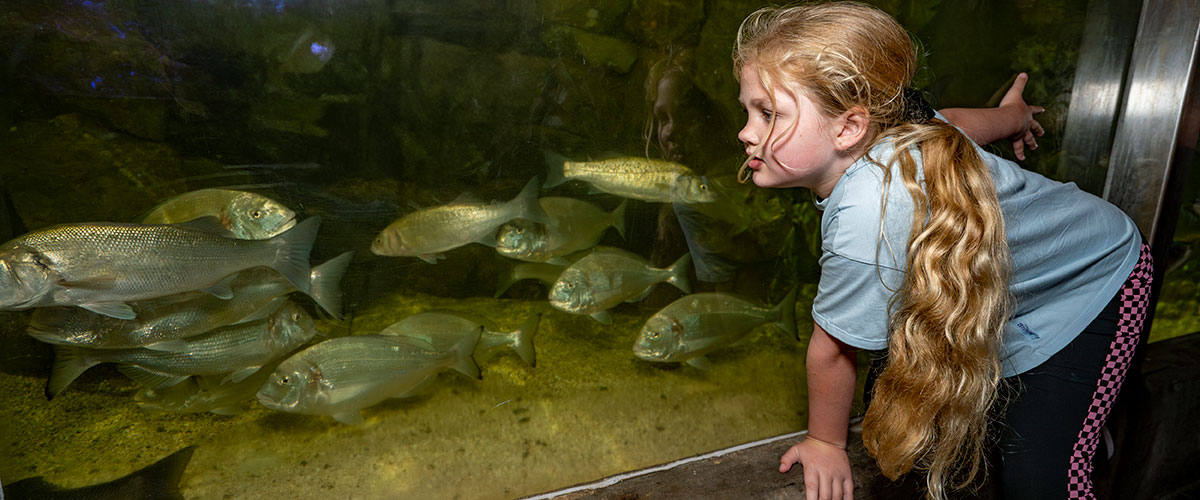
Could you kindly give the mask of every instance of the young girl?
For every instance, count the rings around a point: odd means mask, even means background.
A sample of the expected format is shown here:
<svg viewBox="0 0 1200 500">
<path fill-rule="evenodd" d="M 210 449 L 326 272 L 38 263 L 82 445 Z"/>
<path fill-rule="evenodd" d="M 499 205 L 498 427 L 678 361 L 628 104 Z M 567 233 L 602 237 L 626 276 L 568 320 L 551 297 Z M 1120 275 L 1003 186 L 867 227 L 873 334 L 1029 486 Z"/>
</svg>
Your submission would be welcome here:
<svg viewBox="0 0 1200 500">
<path fill-rule="evenodd" d="M 887 364 L 879 376 L 863 424 L 863 441 L 885 475 L 894 479 L 914 469 L 927 475 L 928 498 L 944 499 L 948 488 L 969 487 L 984 467 L 985 445 L 998 440 L 997 482 L 1005 499 L 1092 498 L 1090 473 L 1098 439 L 1138 341 L 1149 293 L 1151 263 L 1136 226 L 1119 209 L 1071 185 L 1051 181 L 981 149 L 947 120 L 947 116 L 981 142 L 1012 136 L 1019 152 L 1040 130 L 1019 94 L 1025 81 L 1020 78 L 999 108 L 966 113 L 956 110 L 936 115 L 908 87 L 916 65 L 915 50 L 907 33 L 889 15 L 855 2 L 758 10 L 741 25 L 734 60 L 748 122 L 738 135 L 749 156 L 741 173 L 760 187 L 807 187 L 815 193 L 823 210 L 821 276 L 813 307 L 814 329 L 807 354 L 810 420 L 808 437 L 782 455 L 780 471 L 803 464 L 807 498 L 852 499 L 853 484 L 846 450 L 848 419 L 855 388 L 855 349 L 887 350 Z"/>
</svg>

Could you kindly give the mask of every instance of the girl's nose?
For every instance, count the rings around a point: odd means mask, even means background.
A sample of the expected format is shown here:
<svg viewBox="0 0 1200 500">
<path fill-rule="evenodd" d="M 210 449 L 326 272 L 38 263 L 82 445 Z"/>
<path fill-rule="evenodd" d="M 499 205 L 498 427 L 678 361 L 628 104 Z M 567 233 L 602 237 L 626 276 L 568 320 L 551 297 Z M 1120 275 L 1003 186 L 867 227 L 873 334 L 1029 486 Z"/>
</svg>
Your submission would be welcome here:
<svg viewBox="0 0 1200 500">
<path fill-rule="evenodd" d="M 740 130 L 737 136 L 747 151 L 757 146 L 758 142 L 757 134 L 753 132 L 748 124 Z"/>
</svg>

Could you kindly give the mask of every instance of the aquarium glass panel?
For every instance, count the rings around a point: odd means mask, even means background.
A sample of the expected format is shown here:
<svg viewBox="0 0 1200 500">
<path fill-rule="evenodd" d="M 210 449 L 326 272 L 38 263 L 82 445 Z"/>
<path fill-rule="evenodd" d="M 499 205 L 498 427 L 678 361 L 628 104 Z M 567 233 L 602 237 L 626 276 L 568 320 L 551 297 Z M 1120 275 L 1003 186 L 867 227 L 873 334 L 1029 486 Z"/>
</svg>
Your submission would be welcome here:
<svg viewBox="0 0 1200 500">
<path fill-rule="evenodd" d="M 818 272 L 820 214 L 806 189 L 764 190 L 735 180 L 745 152 L 736 135 L 744 120 L 730 58 L 735 31 L 761 1 L 401 0 L 39 0 L 4 3 L 0 16 L 0 240 L 41 231 L 63 244 L 53 260 L 26 253 L 23 280 L 41 279 L 66 261 L 78 272 L 46 277 L 87 307 L 41 305 L 0 313 L 0 484 L 38 477 L 67 489 L 94 485 L 135 473 L 163 478 L 187 498 L 518 498 L 805 428 L 807 417 L 804 357 Z M 1056 169 L 1086 5 L 1085 0 L 1021 1 L 878 0 L 921 44 L 916 86 L 935 107 L 995 106 L 1018 71 L 1031 73 L 1025 99 L 1048 109 L 1038 118 L 1048 131 L 1022 165 L 1051 176 Z M 1195 257 L 1182 257 L 1166 293 L 1184 313 L 1159 312 L 1156 328 L 1172 319 L 1195 331 Z M 653 341 L 687 327 L 719 332 L 704 350 L 675 355 Z M 129 262 L 177 261 L 191 258 L 187 273 L 165 265 L 134 277 Z M 715 309 L 726 319 L 699 326 L 686 322 Z M 79 241 L 104 248 L 101 253 L 73 254 Z M 1012 159 L 1009 145 L 988 146 Z"/>
</svg>

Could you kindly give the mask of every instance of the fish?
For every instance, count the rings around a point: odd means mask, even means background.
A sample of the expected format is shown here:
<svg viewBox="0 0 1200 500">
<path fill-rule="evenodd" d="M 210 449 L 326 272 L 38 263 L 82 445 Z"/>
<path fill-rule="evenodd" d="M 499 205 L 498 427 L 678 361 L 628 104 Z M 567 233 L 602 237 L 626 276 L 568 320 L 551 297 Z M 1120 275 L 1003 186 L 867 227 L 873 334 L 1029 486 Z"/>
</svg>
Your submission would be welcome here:
<svg viewBox="0 0 1200 500">
<path fill-rule="evenodd" d="M 558 264 L 565 263 L 564 256 L 593 247 L 598 243 L 607 227 L 613 227 L 624 238 L 626 200 L 624 200 L 611 212 L 607 212 L 592 203 L 567 197 L 543 197 L 538 202 L 550 218 L 549 224 L 541 224 L 521 219 L 515 219 L 502 225 L 497 233 L 496 249 L 498 253 L 507 257 L 530 262 L 548 262 Z"/>
<path fill-rule="evenodd" d="M 481 374 L 471 355 L 482 334 L 475 330 L 448 350 L 439 350 L 429 342 L 409 337 L 385 335 L 363 335 L 334 338 L 311 346 L 283 361 L 259 391 L 257 397 L 260 403 L 267 408 L 290 413 L 332 416 L 335 420 L 348 425 L 361 425 L 365 423 L 360 410 L 391 398 L 411 397 L 433 381 L 440 371 L 452 369 L 477 380 Z"/>
<path fill-rule="evenodd" d="M 541 263 L 519 262 L 506 271 L 498 274 L 497 287 L 493 297 L 497 298 L 503 295 L 516 282 L 528 279 L 536 279 L 548 288 L 552 286 L 557 279 L 568 266 L 548 263 Z M 566 259 L 571 262 L 578 259 L 571 259 L 569 255 Z"/>
<path fill-rule="evenodd" d="M 547 154 L 549 169 L 543 188 L 550 188 L 571 180 L 582 180 L 598 191 L 633 199 L 652 202 L 705 203 L 715 201 L 716 197 L 709 187 L 706 179 L 695 174 L 690 168 L 675 162 L 637 157 L 621 157 L 607 160 L 574 162 L 553 154 Z"/>
<path fill-rule="evenodd" d="M 475 242 L 495 247 L 495 231 L 500 225 L 513 219 L 520 218 L 541 223 L 549 223 L 549 218 L 538 203 L 537 178 L 532 178 L 518 195 L 508 202 L 487 204 L 467 202 L 457 202 L 446 205 L 424 209 L 406 215 L 393 222 L 380 232 L 371 245 L 372 253 L 382 256 L 414 256 L 432 264 L 444 258 L 443 252 Z"/>
<path fill-rule="evenodd" d="M 602 323 L 608 324 L 612 321 L 607 309 L 626 301 L 638 301 L 648 295 L 654 285 L 666 281 L 686 293 L 692 292 L 688 275 L 692 263 L 690 253 L 686 253 L 668 268 L 663 269 L 652 267 L 647 259 L 636 254 L 612 247 L 598 247 L 588 255 L 580 259 L 563 271 L 550 290 L 548 299 L 553 307 L 568 313 L 589 315 Z"/>
<path fill-rule="evenodd" d="M 150 225 L 111 223 L 82 223 L 61 225 L 25 234 L 0 246 L 0 310 L 18 310 L 47 306 L 78 306 L 97 313 L 122 319 L 133 319 L 137 316 L 127 302 L 202 289 L 222 298 L 230 297 L 229 281 L 236 272 L 264 265 L 276 270 L 301 291 L 308 293 L 311 285 L 308 257 L 320 223 L 320 217 L 310 217 L 289 230 L 267 240 L 242 240 L 224 237 L 214 227 L 215 217 L 207 217 L 184 224 Z"/>
<path fill-rule="evenodd" d="M 798 291 L 794 289 L 773 308 L 763 307 L 747 299 L 731 294 L 718 292 L 690 294 L 673 302 L 656 313 L 645 322 L 633 347 L 636 358 L 653 362 L 683 362 L 699 368 L 707 367 L 706 354 L 739 341 L 755 328 L 764 324 L 773 323 L 794 338 L 796 334 L 795 305 Z"/>
<path fill-rule="evenodd" d="M 136 404 L 141 408 L 178 413 L 198 413 L 209 412 L 220 415 L 235 415 L 244 412 L 246 403 L 255 401 L 257 393 L 282 360 L 282 358 L 265 365 L 243 380 L 236 382 L 225 380 L 221 375 L 193 376 L 178 384 L 165 387 L 141 387 L 133 397 Z"/>
<path fill-rule="evenodd" d="M 495 323 L 490 320 L 467 313 L 447 311 L 428 311 L 409 316 L 383 329 L 379 335 L 405 336 L 428 342 L 438 350 L 448 350 L 463 338 L 477 332 L 481 335 L 473 353 L 476 363 L 480 363 L 489 359 L 498 352 L 506 349 L 516 353 L 528 366 L 536 366 L 536 357 L 533 340 L 542 314 L 534 314 L 517 330 L 505 332 L 498 329 Z"/>
<path fill-rule="evenodd" d="M 261 319 L 278 308 L 296 288 L 275 271 L 263 266 L 239 272 L 230 282 L 231 298 L 223 299 L 204 292 L 196 291 L 131 303 L 138 316 L 132 320 L 124 320 L 98 314 L 75 307 L 47 307 L 35 309 L 30 321 L 27 333 L 42 342 L 100 349 L 143 348 L 165 351 L 179 351 L 189 345 L 183 339 L 202 334 L 223 326 Z M 334 318 L 342 318 L 340 281 L 354 252 L 347 252 L 311 269 L 308 295 Z"/>
<path fill-rule="evenodd" d="M 152 208 L 140 218 L 140 224 L 168 224 L 183 223 L 207 216 L 215 216 L 233 237 L 240 239 L 267 239 L 288 230 L 296 224 L 296 214 L 284 205 L 266 196 L 246 191 L 212 188 L 188 192 L 169 199 Z"/>
<path fill-rule="evenodd" d="M 19 500 L 184 500 L 178 489 L 178 485 L 196 447 L 192 445 L 181 449 L 155 463 L 117 479 L 103 483 L 76 488 L 65 488 L 46 482 L 41 476 L 23 479 L 3 486 L 3 491 L 0 495 L 0 499 Z"/>
<path fill-rule="evenodd" d="M 317 333 L 313 320 L 301 307 L 289 301 L 265 319 L 220 328 L 200 336 L 184 339 L 187 345 L 178 351 L 159 351 L 141 348 L 127 349 L 94 349 L 63 345 L 54 345 L 55 361 L 46 388 L 47 399 L 51 399 L 63 390 L 84 371 L 96 365 L 108 362 L 121 364 L 118 370 L 145 386 L 157 388 L 181 383 L 190 375 L 227 374 L 233 382 L 242 381 L 264 365 L 292 351 L 310 340 Z"/>
</svg>

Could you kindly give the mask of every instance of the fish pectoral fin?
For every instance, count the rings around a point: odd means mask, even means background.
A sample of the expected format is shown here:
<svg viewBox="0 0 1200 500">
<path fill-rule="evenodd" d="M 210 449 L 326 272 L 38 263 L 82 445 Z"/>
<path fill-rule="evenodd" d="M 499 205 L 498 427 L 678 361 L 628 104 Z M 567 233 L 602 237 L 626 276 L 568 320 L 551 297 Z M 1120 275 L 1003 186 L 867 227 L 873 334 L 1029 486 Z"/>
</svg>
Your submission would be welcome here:
<svg viewBox="0 0 1200 500">
<path fill-rule="evenodd" d="M 686 362 L 688 365 L 698 369 L 707 371 L 711 369 L 712 365 L 708 358 L 704 356 L 698 356 L 688 359 Z"/>
<path fill-rule="evenodd" d="M 358 426 L 365 425 L 365 420 L 362 416 L 360 411 L 356 410 L 353 410 L 332 415 L 335 420 L 344 424 Z"/>
<path fill-rule="evenodd" d="M 187 380 L 188 376 L 184 375 L 174 375 L 157 372 L 133 365 L 121 365 L 116 368 L 126 376 L 144 386 L 156 389 L 173 386 Z"/>
<path fill-rule="evenodd" d="M 639 302 L 643 300 L 651 294 L 654 289 L 654 285 L 651 285 L 638 295 L 625 301 L 627 303 L 635 303 Z"/>
<path fill-rule="evenodd" d="M 444 254 L 423 254 L 417 256 L 424 261 L 431 264 L 437 264 L 438 260 L 441 260 L 446 258 Z"/>
<path fill-rule="evenodd" d="M 211 413 L 224 416 L 235 416 L 244 413 L 244 410 L 235 406 L 227 407 L 215 408 L 209 411 Z"/>
<path fill-rule="evenodd" d="M 202 289 L 201 291 L 208 293 L 218 298 L 227 300 L 233 297 L 233 292 L 231 286 L 233 280 L 236 275 L 231 275 L 208 287 Z"/>
<path fill-rule="evenodd" d="M 179 339 L 174 339 L 172 340 L 163 341 L 141 346 L 147 349 L 166 352 L 177 352 L 185 350 L 189 344 L 185 340 Z"/>
<path fill-rule="evenodd" d="M 239 369 L 234 371 L 230 374 L 230 378 L 234 383 L 238 383 L 244 380 L 251 375 L 258 371 L 261 366 L 253 366 Z"/>
<path fill-rule="evenodd" d="M 611 314 L 607 311 L 601 311 L 595 313 L 589 314 L 593 319 L 603 324 L 608 325 L 612 325 L 612 319 Z"/>
<path fill-rule="evenodd" d="M 98 303 L 79 304 L 78 306 L 82 308 L 102 315 L 125 320 L 133 320 L 138 316 L 129 305 L 122 302 L 96 302 Z"/>
</svg>

